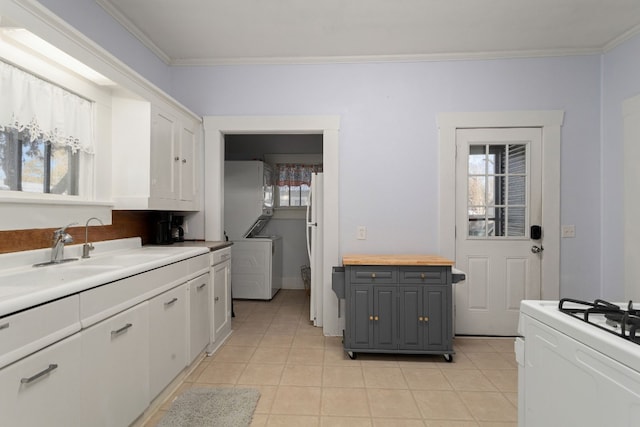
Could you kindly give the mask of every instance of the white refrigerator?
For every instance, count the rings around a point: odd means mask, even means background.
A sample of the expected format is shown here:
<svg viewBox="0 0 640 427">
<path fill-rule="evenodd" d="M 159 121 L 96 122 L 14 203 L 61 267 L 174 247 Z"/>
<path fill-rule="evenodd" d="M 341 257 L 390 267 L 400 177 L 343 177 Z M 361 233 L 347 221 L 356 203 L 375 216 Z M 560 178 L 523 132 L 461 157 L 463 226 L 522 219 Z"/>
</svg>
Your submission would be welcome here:
<svg viewBox="0 0 640 427">
<path fill-rule="evenodd" d="M 323 213 L 322 207 L 323 201 L 323 173 L 314 173 L 312 177 L 306 213 L 306 229 L 307 249 L 311 274 L 310 287 L 310 319 L 315 326 L 321 327 L 323 323 Z"/>
</svg>

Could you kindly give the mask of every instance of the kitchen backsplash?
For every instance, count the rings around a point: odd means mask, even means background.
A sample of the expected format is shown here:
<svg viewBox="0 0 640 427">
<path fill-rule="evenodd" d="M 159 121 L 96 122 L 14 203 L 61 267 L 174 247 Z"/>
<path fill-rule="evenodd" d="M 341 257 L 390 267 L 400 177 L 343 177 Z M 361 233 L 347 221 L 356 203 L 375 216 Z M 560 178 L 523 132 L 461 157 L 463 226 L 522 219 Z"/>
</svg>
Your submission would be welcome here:
<svg viewBox="0 0 640 427">
<path fill-rule="evenodd" d="M 153 238 L 153 218 L 154 212 L 144 211 L 112 211 L 112 225 L 101 226 L 92 221 L 89 231 L 89 241 L 93 242 L 133 237 L 142 237 L 142 244 L 151 243 Z M 35 229 L 8 231 L 0 231 L 0 253 L 6 253 L 45 248 L 51 247 L 52 236 L 56 228 L 48 229 Z M 83 224 L 67 228 L 67 232 L 72 235 L 75 244 L 82 244 L 85 240 L 85 226 Z"/>
</svg>

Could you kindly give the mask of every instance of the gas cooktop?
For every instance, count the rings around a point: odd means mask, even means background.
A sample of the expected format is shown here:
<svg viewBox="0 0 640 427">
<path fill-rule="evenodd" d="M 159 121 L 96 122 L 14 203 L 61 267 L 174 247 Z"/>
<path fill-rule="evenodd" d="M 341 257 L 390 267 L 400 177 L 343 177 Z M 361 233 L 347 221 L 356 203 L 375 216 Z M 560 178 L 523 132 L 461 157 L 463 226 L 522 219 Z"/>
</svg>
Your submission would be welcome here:
<svg viewBox="0 0 640 427">
<path fill-rule="evenodd" d="M 635 307 L 632 301 L 625 305 L 612 303 L 601 299 L 597 299 L 591 302 L 567 298 L 559 300 L 558 309 L 562 312 L 577 318 L 587 323 L 640 345 L 640 307 Z"/>
</svg>

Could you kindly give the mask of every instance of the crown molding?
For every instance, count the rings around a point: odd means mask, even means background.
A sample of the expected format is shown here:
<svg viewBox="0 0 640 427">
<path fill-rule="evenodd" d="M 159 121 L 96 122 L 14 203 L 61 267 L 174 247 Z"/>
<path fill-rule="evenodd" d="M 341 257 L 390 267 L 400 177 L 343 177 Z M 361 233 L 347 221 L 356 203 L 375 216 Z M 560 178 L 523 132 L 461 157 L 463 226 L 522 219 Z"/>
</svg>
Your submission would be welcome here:
<svg viewBox="0 0 640 427">
<path fill-rule="evenodd" d="M 130 20 L 117 9 L 109 0 L 96 0 L 96 3 L 100 6 L 129 32 L 162 61 L 167 65 L 171 65 L 172 59 L 161 49 L 143 32 Z"/>
</svg>

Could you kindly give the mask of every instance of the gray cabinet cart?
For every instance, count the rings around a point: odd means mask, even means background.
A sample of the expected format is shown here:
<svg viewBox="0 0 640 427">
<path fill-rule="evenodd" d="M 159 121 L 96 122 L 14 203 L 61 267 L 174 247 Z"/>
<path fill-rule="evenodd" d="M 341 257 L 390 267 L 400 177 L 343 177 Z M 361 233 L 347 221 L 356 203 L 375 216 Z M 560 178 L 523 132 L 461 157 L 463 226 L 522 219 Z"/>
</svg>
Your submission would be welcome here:
<svg viewBox="0 0 640 427">
<path fill-rule="evenodd" d="M 448 362 L 453 360 L 452 283 L 461 279 L 460 275 L 452 275 L 452 261 L 436 256 L 417 255 L 377 256 L 350 255 L 343 257 L 343 267 L 334 267 L 333 288 L 339 298 L 344 298 L 346 310 L 343 337 L 344 349 L 353 360 L 358 352 L 382 353 L 431 354 L 442 354 Z"/>
</svg>

